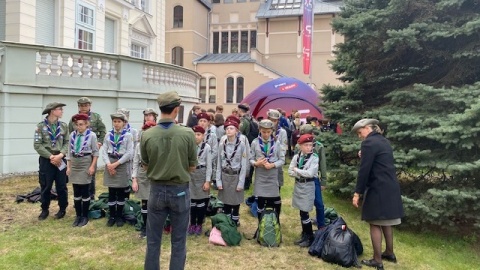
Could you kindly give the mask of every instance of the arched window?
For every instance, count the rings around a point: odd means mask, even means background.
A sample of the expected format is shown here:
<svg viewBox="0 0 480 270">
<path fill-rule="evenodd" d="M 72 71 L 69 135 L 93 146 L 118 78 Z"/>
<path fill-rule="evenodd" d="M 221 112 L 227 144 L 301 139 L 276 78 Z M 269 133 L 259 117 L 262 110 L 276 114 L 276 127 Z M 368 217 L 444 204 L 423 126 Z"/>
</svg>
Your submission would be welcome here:
<svg viewBox="0 0 480 270">
<path fill-rule="evenodd" d="M 199 98 L 201 99 L 201 103 L 205 103 L 206 101 L 206 78 L 201 78 L 200 81 Z"/>
<path fill-rule="evenodd" d="M 229 77 L 227 78 L 226 93 L 226 103 L 233 103 L 234 89 L 234 79 L 233 77 Z"/>
<path fill-rule="evenodd" d="M 173 27 L 174 28 L 182 28 L 183 26 L 183 7 L 181 6 L 175 6 L 174 9 Z"/>
<path fill-rule="evenodd" d="M 236 103 L 241 103 L 242 99 L 243 101 L 244 91 L 244 78 L 242 77 L 237 77 L 236 88 Z"/>
<path fill-rule="evenodd" d="M 216 103 L 216 78 L 213 77 L 209 79 L 209 103 Z"/>
<path fill-rule="evenodd" d="M 183 48 L 177 46 L 172 49 L 172 64 L 180 66 L 183 66 Z"/>
</svg>

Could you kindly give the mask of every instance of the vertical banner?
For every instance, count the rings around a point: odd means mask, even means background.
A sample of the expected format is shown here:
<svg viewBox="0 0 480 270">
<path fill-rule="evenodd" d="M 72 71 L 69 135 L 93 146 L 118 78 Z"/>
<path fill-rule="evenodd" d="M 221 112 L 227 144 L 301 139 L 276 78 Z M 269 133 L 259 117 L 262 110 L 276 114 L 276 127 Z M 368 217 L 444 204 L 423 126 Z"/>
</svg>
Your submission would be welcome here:
<svg viewBox="0 0 480 270">
<path fill-rule="evenodd" d="M 304 0 L 303 5 L 303 23 L 302 27 L 303 37 L 303 71 L 305 75 L 310 75 L 312 51 L 312 46 L 313 24 L 313 16 L 314 0 Z"/>
</svg>

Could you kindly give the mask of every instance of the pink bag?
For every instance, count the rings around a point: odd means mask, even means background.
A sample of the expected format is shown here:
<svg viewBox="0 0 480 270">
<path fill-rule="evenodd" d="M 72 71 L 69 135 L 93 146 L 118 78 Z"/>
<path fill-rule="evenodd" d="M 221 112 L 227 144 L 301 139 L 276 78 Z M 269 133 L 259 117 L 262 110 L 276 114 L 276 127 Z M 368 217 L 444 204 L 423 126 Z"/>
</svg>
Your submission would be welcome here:
<svg viewBox="0 0 480 270">
<path fill-rule="evenodd" d="M 215 245 L 226 246 L 227 246 L 226 242 L 223 239 L 221 235 L 221 231 L 219 230 L 215 227 L 213 227 L 210 233 L 209 239 L 209 243 L 211 243 Z"/>
</svg>

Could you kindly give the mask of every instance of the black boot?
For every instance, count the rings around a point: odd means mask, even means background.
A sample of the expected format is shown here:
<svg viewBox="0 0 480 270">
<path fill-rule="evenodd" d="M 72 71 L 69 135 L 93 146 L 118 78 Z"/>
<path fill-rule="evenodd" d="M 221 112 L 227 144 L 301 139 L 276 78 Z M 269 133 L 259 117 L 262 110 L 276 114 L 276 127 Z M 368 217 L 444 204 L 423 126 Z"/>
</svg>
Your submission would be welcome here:
<svg viewBox="0 0 480 270">
<path fill-rule="evenodd" d="M 107 226 L 110 227 L 114 225 L 116 220 L 116 205 L 109 205 L 109 218 L 107 222 Z"/>
<path fill-rule="evenodd" d="M 295 245 L 299 245 L 299 244 L 304 242 L 305 240 L 306 242 L 306 235 L 304 231 L 302 229 L 302 232 L 300 238 L 295 241 L 294 242 Z"/>
<path fill-rule="evenodd" d="M 72 227 L 76 227 L 77 226 L 81 219 L 81 212 L 82 214 L 81 207 L 81 201 L 79 200 L 74 200 L 74 208 L 76 213 L 76 217 L 72 225 Z"/>
<path fill-rule="evenodd" d="M 310 222 L 306 224 L 302 224 L 302 226 L 304 229 L 305 233 L 305 237 L 304 241 L 298 244 L 301 247 L 308 247 L 313 243 L 314 237 L 312 225 L 312 223 Z"/>
<path fill-rule="evenodd" d="M 116 221 L 117 227 L 121 227 L 123 226 L 125 222 L 123 218 L 123 211 L 124 205 L 118 205 L 117 203 L 117 214 Z"/>
</svg>

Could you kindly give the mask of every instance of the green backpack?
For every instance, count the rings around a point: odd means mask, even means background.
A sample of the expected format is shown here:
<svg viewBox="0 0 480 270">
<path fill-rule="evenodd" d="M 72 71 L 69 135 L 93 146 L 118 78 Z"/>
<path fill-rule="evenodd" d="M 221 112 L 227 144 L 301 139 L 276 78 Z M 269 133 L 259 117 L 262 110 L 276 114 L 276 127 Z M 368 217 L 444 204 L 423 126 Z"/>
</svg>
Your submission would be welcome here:
<svg viewBox="0 0 480 270">
<path fill-rule="evenodd" d="M 272 209 L 267 209 L 263 211 L 262 215 L 256 235 L 257 242 L 263 246 L 272 247 L 278 247 L 282 240 L 280 225 L 278 221 L 276 212 Z"/>
</svg>

